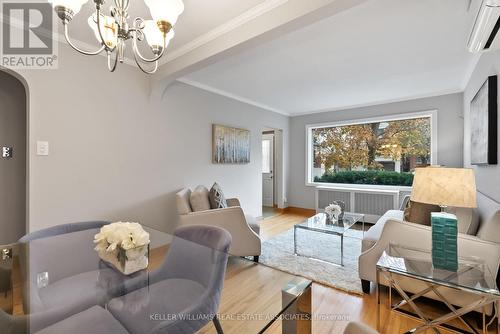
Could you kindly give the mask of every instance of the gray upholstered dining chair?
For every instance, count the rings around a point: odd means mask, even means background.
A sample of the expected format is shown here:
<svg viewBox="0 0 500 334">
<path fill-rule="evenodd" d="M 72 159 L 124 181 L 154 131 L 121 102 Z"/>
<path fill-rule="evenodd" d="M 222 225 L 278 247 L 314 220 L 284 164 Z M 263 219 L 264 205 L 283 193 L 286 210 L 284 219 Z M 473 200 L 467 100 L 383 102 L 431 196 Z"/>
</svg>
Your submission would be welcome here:
<svg viewBox="0 0 500 334">
<path fill-rule="evenodd" d="M 124 334 L 128 332 L 117 330 L 122 326 L 106 311 L 97 305 L 89 309 L 81 308 L 67 308 L 53 309 L 29 315 L 11 315 L 0 309 L 0 333 L 5 334 L 32 334 L 37 333 L 64 334 L 68 333 L 75 334 L 85 334 L 90 333 L 97 334 L 101 333 Z M 103 329 L 118 329 L 115 331 L 106 331 Z M 71 331 L 65 330 L 71 327 Z"/>
<path fill-rule="evenodd" d="M 218 334 L 223 333 L 217 315 L 231 241 L 231 235 L 226 230 L 212 226 L 201 226 L 193 225 L 179 228 L 174 233 L 175 237 L 170 246 L 168 253 L 162 266 L 150 275 L 151 284 L 147 287 L 139 289 L 124 296 L 111 300 L 106 307 L 120 323 L 132 334 L 192 334 L 213 320 Z M 157 319 L 151 320 L 151 315 L 162 315 Z"/>
<path fill-rule="evenodd" d="M 20 263 L 21 274 L 24 278 L 23 287 L 23 306 L 25 311 L 30 314 L 60 307 L 64 305 L 75 306 L 79 311 L 81 305 L 88 307 L 99 304 L 104 294 L 91 296 L 85 291 L 95 291 L 95 289 L 85 289 L 94 285 L 101 272 L 92 241 L 93 237 L 101 227 L 110 223 L 103 221 L 94 221 L 59 225 L 31 233 L 19 239 Z"/>
<path fill-rule="evenodd" d="M 36 231 L 28 234 L 22 237 L 18 242 L 24 244 L 29 242 L 35 240 L 48 237 L 81 231 L 93 229 L 99 229 L 103 226 L 112 223 L 108 221 L 90 221 L 88 222 L 83 222 L 73 223 L 58 225 Z"/>
<path fill-rule="evenodd" d="M 52 325 L 40 331 L 36 332 L 36 334 L 65 334 L 69 333 L 74 334 L 129 334 L 125 328 L 106 310 L 99 306 L 95 306 L 72 316 L 62 321 Z"/>
<path fill-rule="evenodd" d="M 20 263 L 21 273 L 24 278 L 23 287 L 23 307 L 29 316 L 24 319 L 15 317 L 13 323 L 17 329 L 23 321 L 29 323 L 29 333 L 34 333 L 41 329 L 83 312 L 95 306 L 103 305 L 113 298 L 139 287 L 145 286 L 147 281 L 140 273 L 125 277 L 111 268 L 101 263 L 94 249 L 93 238 L 100 228 L 110 222 L 96 221 L 61 225 L 38 231 L 27 235 L 19 240 Z"/>
<path fill-rule="evenodd" d="M 372 328 L 365 324 L 357 322 L 350 322 L 346 327 L 343 333 L 344 334 L 378 334 L 378 332 Z"/>
</svg>

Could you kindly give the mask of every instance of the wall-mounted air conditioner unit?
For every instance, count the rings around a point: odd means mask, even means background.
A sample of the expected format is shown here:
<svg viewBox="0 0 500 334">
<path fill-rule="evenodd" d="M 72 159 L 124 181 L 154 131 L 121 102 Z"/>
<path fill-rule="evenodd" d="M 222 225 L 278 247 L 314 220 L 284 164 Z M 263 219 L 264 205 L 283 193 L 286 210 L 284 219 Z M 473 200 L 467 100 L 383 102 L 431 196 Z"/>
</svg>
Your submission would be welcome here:
<svg viewBox="0 0 500 334">
<path fill-rule="evenodd" d="M 468 44 L 469 51 L 474 53 L 492 50 L 500 48 L 500 36 L 499 32 L 500 24 L 500 0 L 483 0 L 477 16 L 474 25 Z"/>
</svg>

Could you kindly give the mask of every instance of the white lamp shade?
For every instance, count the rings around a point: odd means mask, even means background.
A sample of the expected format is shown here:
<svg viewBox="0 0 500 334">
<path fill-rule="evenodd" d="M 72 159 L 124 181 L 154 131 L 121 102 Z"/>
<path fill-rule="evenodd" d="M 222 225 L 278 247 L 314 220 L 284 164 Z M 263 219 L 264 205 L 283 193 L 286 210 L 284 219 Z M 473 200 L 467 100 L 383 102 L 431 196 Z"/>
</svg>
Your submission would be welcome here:
<svg viewBox="0 0 500 334">
<path fill-rule="evenodd" d="M 184 10 L 184 4 L 182 0 L 145 0 L 146 4 L 149 8 L 154 21 L 167 21 L 173 26 L 175 25 L 179 16 Z"/>
<path fill-rule="evenodd" d="M 100 14 L 100 20 L 101 32 L 105 43 L 109 48 L 113 48 L 117 45 L 118 39 L 118 26 L 116 23 L 114 18 Z M 101 39 L 97 25 L 97 17 L 94 13 L 93 15 L 89 17 L 88 22 L 89 25 L 92 29 L 98 42 L 101 42 Z"/>
<path fill-rule="evenodd" d="M 163 47 L 164 43 L 163 34 L 160 30 L 156 22 L 152 20 L 144 21 L 144 29 L 143 31 L 145 35 L 148 44 L 152 47 Z M 167 47 L 171 39 L 173 38 L 175 34 L 172 28 L 167 35 L 165 43 L 165 48 Z"/>
<path fill-rule="evenodd" d="M 48 0 L 50 4 L 51 3 L 54 8 L 58 6 L 61 6 L 70 9 L 74 14 L 75 15 L 80 11 L 82 7 L 88 0 Z"/>
</svg>

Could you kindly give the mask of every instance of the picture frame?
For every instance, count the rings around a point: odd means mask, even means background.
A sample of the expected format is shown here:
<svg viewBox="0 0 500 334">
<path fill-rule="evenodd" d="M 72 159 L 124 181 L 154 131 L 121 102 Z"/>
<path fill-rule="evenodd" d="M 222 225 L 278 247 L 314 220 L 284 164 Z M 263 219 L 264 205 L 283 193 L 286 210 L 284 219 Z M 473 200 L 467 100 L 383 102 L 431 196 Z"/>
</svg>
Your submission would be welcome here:
<svg viewBox="0 0 500 334">
<path fill-rule="evenodd" d="M 250 163 L 250 153 L 251 149 L 250 132 L 249 130 L 216 124 L 212 124 L 212 162 L 215 164 L 246 164 Z"/>
<path fill-rule="evenodd" d="M 498 161 L 498 104 L 497 100 L 498 96 L 498 79 L 496 75 L 488 78 L 475 95 L 471 102 L 470 109 L 470 115 L 471 165 L 496 165 Z"/>
</svg>

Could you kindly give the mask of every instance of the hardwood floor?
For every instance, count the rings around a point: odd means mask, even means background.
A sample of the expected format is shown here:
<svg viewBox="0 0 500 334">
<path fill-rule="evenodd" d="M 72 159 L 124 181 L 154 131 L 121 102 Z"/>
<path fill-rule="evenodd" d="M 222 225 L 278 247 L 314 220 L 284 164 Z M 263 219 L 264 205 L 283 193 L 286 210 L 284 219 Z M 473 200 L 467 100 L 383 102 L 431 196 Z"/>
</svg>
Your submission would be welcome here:
<svg viewBox="0 0 500 334">
<path fill-rule="evenodd" d="M 376 324 L 377 304 L 375 296 L 374 286 L 372 284 L 372 292 L 363 296 L 353 295 L 328 287 L 318 284 L 313 284 L 313 294 L 312 298 L 313 314 L 313 334 L 333 334 L 342 333 L 345 327 L 349 321 L 358 321 L 370 325 L 372 328 L 376 328 Z M 387 290 L 383 290 L 381 296 L 382 310 L 381 315 L 382 333 L 394 334 L 399 333 L 403 333 L 412 328 L 420 324 L 417 320 L 395 312 L 389 312 L 388 304 L 388 295 Z M 300 222 L 307 217 L 302 213 L 284 213 L 284 214 L 267 219 L 261 222 L 261 236 L 265 239 L 271 238 L 293 227 L 293 225 Z M 430 301 L 423 305 L 424 309 L 431 314 L 436 313 L 441 307 Z M 278 324 L 266 333 L 271 333 L 276 334 L 281 333 L 281 326 Z M 425 332 L 429 334 L 434 333 L 431 329 Z M 451 333 L 450 331 L 442 330 L 443 333 Z M 490 332 L 495 332 L 493 328 L 490 328 Z M 331 320 L 332 317 L 338 320 Z M 453 325 L 460 325 L 457 322 Z M 353 279 L 358 279 L 358 277 L 353 277 Z"/>
</svg>

